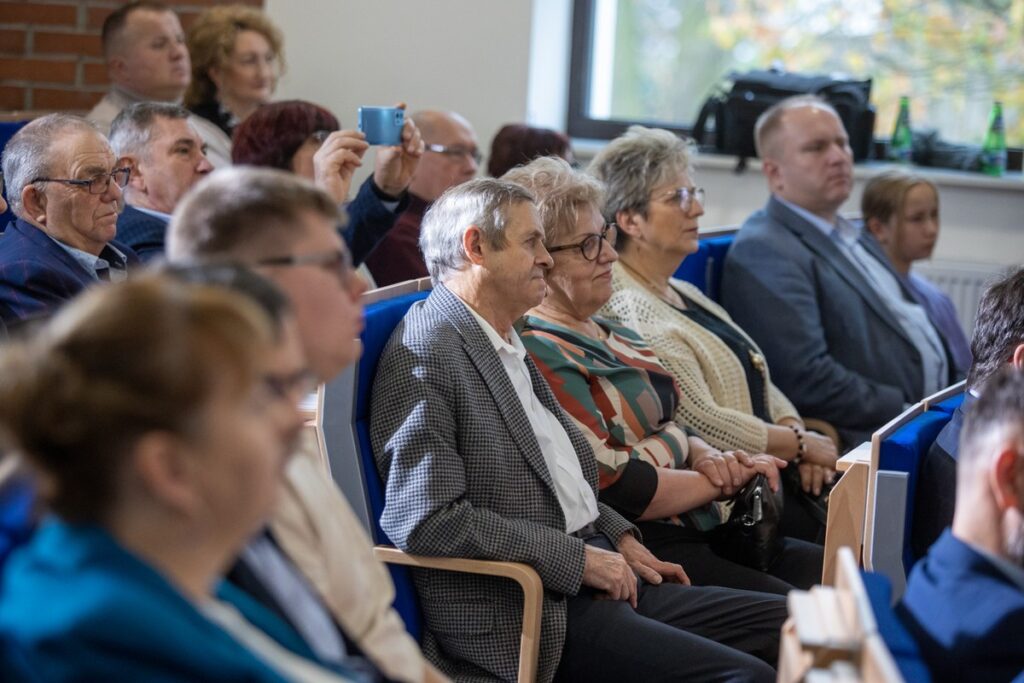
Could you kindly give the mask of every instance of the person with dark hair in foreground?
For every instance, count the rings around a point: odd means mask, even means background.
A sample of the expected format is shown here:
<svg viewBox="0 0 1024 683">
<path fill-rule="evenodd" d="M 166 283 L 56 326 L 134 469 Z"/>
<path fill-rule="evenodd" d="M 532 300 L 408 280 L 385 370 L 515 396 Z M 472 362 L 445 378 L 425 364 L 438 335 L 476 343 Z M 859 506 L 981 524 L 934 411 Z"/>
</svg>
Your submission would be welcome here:
<svg viewBox="0 0 1024 683">
<path fill-rule="evenodd" d="M 915 557 L 922 557 L 953 520 L 957 489 L 957 463 L 962 426 L 987 381 L 1007 365 L 1024 370 L 1024 267 L 1012 270 L 999 280 L 991 284 L 982 297 L 976 319 L 971 347 L 973 360 L 968 376 L 963 401 L 956 409 L 950 421 L 938 435 L 921 464 L 915 499 L 915 511 L 911 536 L 911 547 Z"/>
<path fill-rule="evenodd" d="M 428 299 L 413 305 L 393 333 L 381 359 L 373 385 L 370 440 L 387 490 L 381 526 L 400 549 L 417 554 L 522 562 L 534 567 L 545 587 L 537 681 L 591 681 L 774 680 L 780 629 L 786 610 L 783 596 L 719 588 L 691 587 L 681 566 L 657 560 L 641 543 L 635 527 L 597 498 L 598 466 L 587 439 L 558 404 L 548 384 L 527 354 L 512 324 L 543 300 L 551 259 L 532 194 L 516 184 L 480 178 L 447 190 L 426 214 L 421 235 L 422 250 L 435 286 Z M 515 679 L 522 593 L 507 580 L 424 569 L 413 570 L 426 619 L 424 653 L 448 675 L 458 680 Z"/>
<path fill-rule="evenodd" d="M 953 523 L 911 573 L 899 613 L 918 642 L 923 657 L 937 683 L 967 681 L 1009 681 L 1024 671 L 1024 651 L 1020 646 L 1020 636 L 1024 629 L 1024 438 L 1024 372 L 1017 368 L 1004 368 L 986 382 L 963 427 L 957 471 L 957 502 Z"/>
</svg>

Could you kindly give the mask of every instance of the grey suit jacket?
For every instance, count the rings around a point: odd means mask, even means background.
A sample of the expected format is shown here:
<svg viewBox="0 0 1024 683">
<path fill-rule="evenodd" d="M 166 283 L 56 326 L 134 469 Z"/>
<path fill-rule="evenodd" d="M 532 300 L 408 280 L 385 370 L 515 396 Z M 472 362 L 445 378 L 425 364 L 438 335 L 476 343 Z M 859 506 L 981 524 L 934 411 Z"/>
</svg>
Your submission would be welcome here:
<svg viewBox="0 0 1024 683">
<path fill-rule="evenodd" d="M 415 304 L 393 334 L 382 357 L 374 383 L 371 419 L 371 438 L 378 465 L 386 484 L 386 502 L 380 525 L 398 547 L 411 553 L 522 562 L 534 566 L 547 590 L 544 603 L 538 681 L 551 681 L 559 661 L 566 629 L 566 597 L 580 590 L 584 566 L 584 542 L 566 534 L 564 517 L 550 475 L 529 422 L 496 351 L 466 306 L 447 289 L 439 285 L 425 301 Z M 515 584 L 503 579 L 418 569 L 415 578 L 426 622 L 424 653 L 447 674 L 460 680 L 515 679 L 523 597 Z M 597 494 L 597 463 L 587 441 L 563 412 L 541 374 L 527 357 L 534 390 L 543 404 L 559 417 L 578 453 L 583 473 Z M 597 526 L 614 541 L 635 527 L 600 502 Z"/>
<path fill-rule="evenodd" d="M 777 385 L 789 397 L 803 416 L 824 419 L 838 428 L 846 446 L 854 446 L 902 410 L 904 404 L 922 399 L 923 383 L 920 354 L 875 289 L 825 234 L 772 196 L 765 208 L 752 215 L 743 225 L 725 260 L 721 292 L 722 303 L 737 323 L 752 336 L 765 353 Z M 889 263 L 877 242 L 865 232 L 861 244 L 888 268 Z"/>
</svg>

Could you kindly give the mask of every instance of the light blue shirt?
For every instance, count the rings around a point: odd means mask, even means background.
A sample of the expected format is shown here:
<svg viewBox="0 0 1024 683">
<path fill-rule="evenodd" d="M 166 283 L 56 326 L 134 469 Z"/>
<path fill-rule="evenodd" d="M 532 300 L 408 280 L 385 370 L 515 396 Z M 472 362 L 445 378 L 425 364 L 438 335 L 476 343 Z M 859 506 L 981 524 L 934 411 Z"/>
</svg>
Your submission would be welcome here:
<svg viewBox="0 0 1024 683">
<path fill-rule="evenodd" d="M 101 280 L 99 272 L 105 269 L 109 274 L 109 281 L 118 282 L 125 280 L 127 275 L 125 254 L 109 243 L 105 245 L 120 259 L 114 262 L 78 249 L 49 237 L 63 249 L 97 281 Z"/>
<path fill-rule="evenodd" d="M 871 254 L 860 242 L 862 227 L 838 215 L 834 224 L 776 195 L 776 199 L 803 218 L 833 241 L 846 258 L 865 278 L 896 318 L 905 333 L 918 351 L 921 358 L 923 378 L 923 396 L 928 396 L 948 385 L 949 373 L 947 355 L 939 334 L 931 322 L 925 309 L 917 303 L 906 298 L 898 280 L 892 271 Z"/>
</svg>

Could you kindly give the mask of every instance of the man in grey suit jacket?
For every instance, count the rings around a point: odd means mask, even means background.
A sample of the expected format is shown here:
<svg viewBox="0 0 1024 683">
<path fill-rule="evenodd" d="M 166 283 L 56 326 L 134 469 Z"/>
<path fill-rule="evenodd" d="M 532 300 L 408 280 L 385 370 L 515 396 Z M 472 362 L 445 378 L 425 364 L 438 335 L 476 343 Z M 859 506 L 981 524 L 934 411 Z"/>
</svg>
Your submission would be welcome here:
<svg viewBox="0 0 1024 683">
<path fill-rule="evenodd" d="M 722 280 L 722 303 L 737 323 L 755 339 L 769 360 L 776 383 L 805 417 L 824 419 L 837 427 L 846 449 L 858 444 L 907 405 L 949 384 L 953 378 L 948 350 L 924 311 L 900 281 L 877 242 L 859 226 L 837 215 L 852 188 L 852 154 L 843 124 L 831 106 L 814 96 L 799 96 L 777 104 L 759 118 L 755 135 L 771 195 L 768 204 L 745 222 L 727 256 Z"/>
<path fill-rule="evenodd" d="M 396 545 L 410 553 L 522 562 L 535 567 L 545 587 L 538 680 L 773 680 L 779 628 L 786 612 L 780 597 L 725 589 L 689 587 L 681 566 L 658 561 L 640 542 L 635 527 L 596 499 L 597 465 L 589 444 L 560 407 L 512 328 L 515 321 L 544 298 L 544 276 L 551 263 L 532 196 L 522 187 L 484 178 L 448 190 L 425 216 L 420 244 L 436 287 L 428 299 L 413 307 L 393 335 L 381 359 L 373 389 L 370 436 L 386 486 L 386 506 L 380 524 Z M 503 579 L 418 569 L 415 577 L 426 619 L 424 653 L 446 673 L 459 680 L 514 679 L 520 626 L 521 593 Z"/>
</svg>

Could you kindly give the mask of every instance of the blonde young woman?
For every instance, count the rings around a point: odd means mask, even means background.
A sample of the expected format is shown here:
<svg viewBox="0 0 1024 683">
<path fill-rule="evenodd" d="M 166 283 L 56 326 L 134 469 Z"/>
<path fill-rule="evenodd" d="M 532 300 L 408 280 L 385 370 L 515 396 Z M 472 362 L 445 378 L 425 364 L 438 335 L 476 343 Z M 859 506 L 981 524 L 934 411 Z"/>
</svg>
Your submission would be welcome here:
<svg viewBox="0 0 1024 683">
<path fill-rule="evenodd" d="M 600 313 L 637 331 L 681 386 L 682 396 L 675 419 L 699 432 L 710 445 L 723 449 L 740 449 L 752 453 L 768 453 L 789 462 L 799 474 L 801 488 L 817 497 L 835 477 L 836 447 L 827 437 L 807 430 L 793 405 L 771 381 L 770 371 L 759 348 L 745 332 L 732 322 L 727 313 L 697 288 L 672 276 L 685 257 L 698 251 L 698 219 L 703 213 L 705 193 L 692 182 L 691 150 L 687 143 L 668 131 L 635 126 L 606 146 L 594 159 L 589 170 L 606 185 L 604 217 L 619 228 L 619 258 L 612 271 L 612 295 Z M 824 521 L 789 487 L 784 528 L 787 535 L 819 543 L 824 541 Z"/>
</svg>

